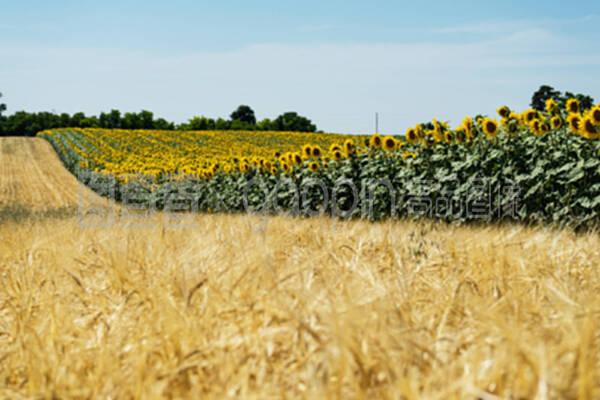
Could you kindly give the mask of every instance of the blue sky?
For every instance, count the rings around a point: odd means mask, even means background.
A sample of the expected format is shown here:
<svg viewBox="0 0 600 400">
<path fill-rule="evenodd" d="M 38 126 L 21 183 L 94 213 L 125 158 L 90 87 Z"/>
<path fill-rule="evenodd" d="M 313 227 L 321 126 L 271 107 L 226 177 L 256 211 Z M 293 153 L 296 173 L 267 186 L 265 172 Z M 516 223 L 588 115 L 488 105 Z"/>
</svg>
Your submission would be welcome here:
<svg viewBox="0 0 600 400">
<path fill-rule="evenodd" d="M 414 2 L 392 1 L 226 1 L 206 3 L 195 1 L 12 1 L 0 0 L 0 89 L 11 112 L 21 109 L 96 113 L 113 108 L 129 111 L 148 109 L 168 119 L 182 121 L 193 115 L 226 116 L 239 104 L 250 104 L 260 117 L 274 117 L 284 111 L 295 110 L 313 119 L 325 131 L 365 133 L 373 130 L 373 113 L 380 112 L 382 131 L 396 134 L 412 124 L 436 117 L 456 123 L 466 114 L 490 113 L 503 103 L 518 108 L 526 107 L 532 92 L 543 83 L 562 89 L 587 93 L 600 100 L 600 50 L 600 3 L 592 1 L 446 1 Z"/>
</svg>

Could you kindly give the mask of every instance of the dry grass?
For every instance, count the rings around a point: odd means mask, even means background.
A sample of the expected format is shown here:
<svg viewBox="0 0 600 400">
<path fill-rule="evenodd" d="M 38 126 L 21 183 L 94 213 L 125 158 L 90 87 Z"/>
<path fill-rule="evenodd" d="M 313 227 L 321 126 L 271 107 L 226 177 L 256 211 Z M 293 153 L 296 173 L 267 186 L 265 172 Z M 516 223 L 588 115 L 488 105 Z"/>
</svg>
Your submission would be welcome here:
<svg viewBox="0 0 600 400">
<path fill-rule="evenodd" d="M 325 219 L 301 220 L 219 216 L 197 217 L 195 229 L 167 230 L 157 215 L 155 228 L 135 228 L 121 222 L 109 230 L 81 229 L 75 219 L 1 226 L 0 350 L 1 397 L 153 398 L 158 397 L 292 397 L 487 398 L 598 398 L 600 394 L 599 334 L 600 242 L 598 236 L 521 229 L 473 229 L 410 223 L 341 223 Z"/>
<path fill-rule="evenodd" d="M 55 218 L 29 218 L 0 222 L 0 398 L 265 398 L 278 397 L 475 399 L 516 398 L 572 398 L 591 399 L 600 397 L 600 239 L 597 234 L 577 235 L 572 233 L 510 227 L 498 228 L 464 228 L 425 223 L 387 223 L 341 222 L 328 219 L 301 220 L 244 216 L 189 216 L 187 228 L 173 229 L 164 215 L 149 216 L 141 224 L 123 220 L 105 229 L 82 228 L 77 217 L 65 214 Z M 14 199 L 28 196 L 13 192 Z"/>
</svg>

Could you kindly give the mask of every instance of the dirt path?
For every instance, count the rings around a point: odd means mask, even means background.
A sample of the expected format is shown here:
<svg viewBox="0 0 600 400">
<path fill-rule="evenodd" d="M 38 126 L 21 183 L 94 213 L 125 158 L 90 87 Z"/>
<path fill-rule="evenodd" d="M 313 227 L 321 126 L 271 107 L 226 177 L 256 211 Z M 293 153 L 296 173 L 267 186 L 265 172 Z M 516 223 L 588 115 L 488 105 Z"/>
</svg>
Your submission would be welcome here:
<svg viewBox="0 0 600 400">
<path fill-rule="evenodd" d="M 0 209 L 24 209 L 34 212 L 40 212 L 64 209 L 76 209 L 83 211 L 110 206 L 109 201 L 99 196 L 83 185 L 66 169 L 49 143 L 43 139 L 37 138 L 6 137 L 0 139 Z"/>
</svg>

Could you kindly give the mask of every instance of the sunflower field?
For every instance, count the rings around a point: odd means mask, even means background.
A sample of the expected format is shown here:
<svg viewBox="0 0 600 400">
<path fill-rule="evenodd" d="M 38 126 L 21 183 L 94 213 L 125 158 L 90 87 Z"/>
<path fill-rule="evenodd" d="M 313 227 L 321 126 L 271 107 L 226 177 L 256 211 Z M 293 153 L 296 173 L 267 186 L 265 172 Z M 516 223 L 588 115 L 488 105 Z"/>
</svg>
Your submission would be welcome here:
<svg viewBox="0 0 600 400">
<path fill-rule="evenodd" d="M 371 219 L 428 217 L 454 222 L 480 221 L 491 222 L 510 220 L 594 229 L 600 227 L 600 106 L 583 111 L 576 99 L 570 99 L 563 107 L 550 98 L 544 112 L 531 109 L 518 113 L 505 106 L 499 108 L 497 117 L 466 117 L 457 128 L 437 120 L 417 125 L 396 136 L 369 136 L 283 132 L 238 132 L 226 131 L 192 132 L 142 131 L 88 129 L 62 129 L 40 132 L 40 136 L 50 141 L 64 163 L 80 180 L 102 195 L 109 196 L 128 205 L 173 211 L 286 213 L 298 215 L 328 214 L 340 217 Z"/>
</svg>

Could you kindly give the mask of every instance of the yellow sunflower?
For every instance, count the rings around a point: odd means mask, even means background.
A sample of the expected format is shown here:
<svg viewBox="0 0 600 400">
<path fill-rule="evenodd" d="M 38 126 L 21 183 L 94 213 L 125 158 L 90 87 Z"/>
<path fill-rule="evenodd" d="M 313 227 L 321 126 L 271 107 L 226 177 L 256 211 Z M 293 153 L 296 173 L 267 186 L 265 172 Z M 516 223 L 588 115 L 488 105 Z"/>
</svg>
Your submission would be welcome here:
<svg viewBox="0 0 600 400">
<path fill-rule="evenodd" d="M 409 158 L 415 159 L 416 158 L 416 154 L 413 152 L 405 151 L 404 153 L 403 151 L 402 158 L 405 160 Z"/>
<path fill-rule="evenodd" d="M 310 158 L 312 155 L 312 146 L 308 144 L 307 144 L 302 147 L 302 156 L 306 158 Z"/>
<path fill-rule="evenodd" d="M 497 109 L 497 114 L 503 118 L 507 118 L 510 116 L 511 112 L 510 108 L 507 106 L 503 106 Z"/>
<path fill-rule="evenodd" d="M 319 164 L 317 162 L 313 161 L 314 162 L 310 162 L 308 166 L 311 171 L 313 172 L 317 172 L 319 168 Z"/>
<path fill-rule="evenodd" d="M 582 120 L 580 115 L 576 114 L 573 114 L 569 115 L 567 120 L 569 125 L 570 130 L 574 133 L 579 133 L 579 132 L 581 125 Z"/>
<path fill-rule="evenodd" d="M 412 144 L 416 143 L 418 140 L 418 135 L 416 129 L 412 128 L 409 128 L 406 132 L 405 136 L 406 136 L 407 141 Z"/>
<path fill-rule="evenodd" d="M 343 155 L 341 151 L 339 150 L 335 150 L 332 154 L 333 159 L 336 161 L 338 161 L 342 159 L 343 157 Z"/>
<path fill-rule="evenodd" d="M 392 151 L 396 149 L 397 144 L 395 138 L 391 136 L 387 136 L 382 139 L 382 145 L 384 149 L 388 151 Z"/>
<path fill-rule="evenodd" d="M 332 144 L 329 149 L 330 153 L 333 153 L 337 151 L 341 151 L 342 149 L 340 145 L 338 144 Z"/>
<path fill-rule="evenodd" d="M 600 106 L 595 106 L 589 113 L 590 117 L 594 123 L 594 124 L 599 125 L 600 125 Z"/>
<path fill-rule="evenodd" d="M 321 146 L 315 145 L 313 147 L 312 145 L 312 150 L 311 150 L 313 158 L 314 157 L 319 158 L 321 157 L 323 152 L 322 151 L 320 147 Z"/>
<path fill-rule="evenodd" d="M 580 134 L 587 139 L 596 139 L 600 138 L 600 133 L 594 122 L 591 117 L 587 116 L 583 120 L 580 126 Z"/>
<path fill-rule="evenodd" d="M 530 124 L 533 120 L 537 118 L 538 114 L 539 113 L 535 110 L 531 109 L 527 110 L 522 114 L 522 116 L 523 122 L 526 124 Z"/>
<path fill-rule="evenodd" d="M 483 131 L 489 139 L 490 138 L 494 138 L 497 136 L 498 130 L 498 124 L 496 120 L 489 118 L 485 118 L 482 122 L 482 127 Z"/>
<path fill-rule="evenodd" d="M 369 140 L 369 147 L 374 148 L 380 148 L 382 145 L 382 139 L 380 135 L 378 134 L 373 134 Z"/>
<path fill-rule="evenodd" d="M 350 139 L 347 139 L 344 143 L 344 149 L 347 155 L 351 155 L 355 153 L 355 146 L 354 142 Z"/>
<path fill-rule="evenodd" d="M 533 119 L 535 120 L 531 121 L 529 125 L 531 130 L 533 134 L 537 136 L 541 136 L 542 135 L 541 122 L 539 119 Z"/>
<path fill-rule="evenodd" d="M 552 98 L 550 98 L 546 100 L 545 104 L 545 108 L 548 113 L 552 113 L 556 111 L 558 107 L 558 103 Z"/>
<path fill-rule="evenodd" d="M 572 98 L 567 100 L 566 105 L 567 112 L 571 114 L 576 114 L 580 112 L 580 101 L 574 98 Z"/>
<path fill-rule="evenodd" d="M 563 121 L 561 117 L 559 116 L 553 116 L 551 120 L 551 124 L 552 128 L 556 130 L 561 128 L 563 124 Z"/>
</svg>

